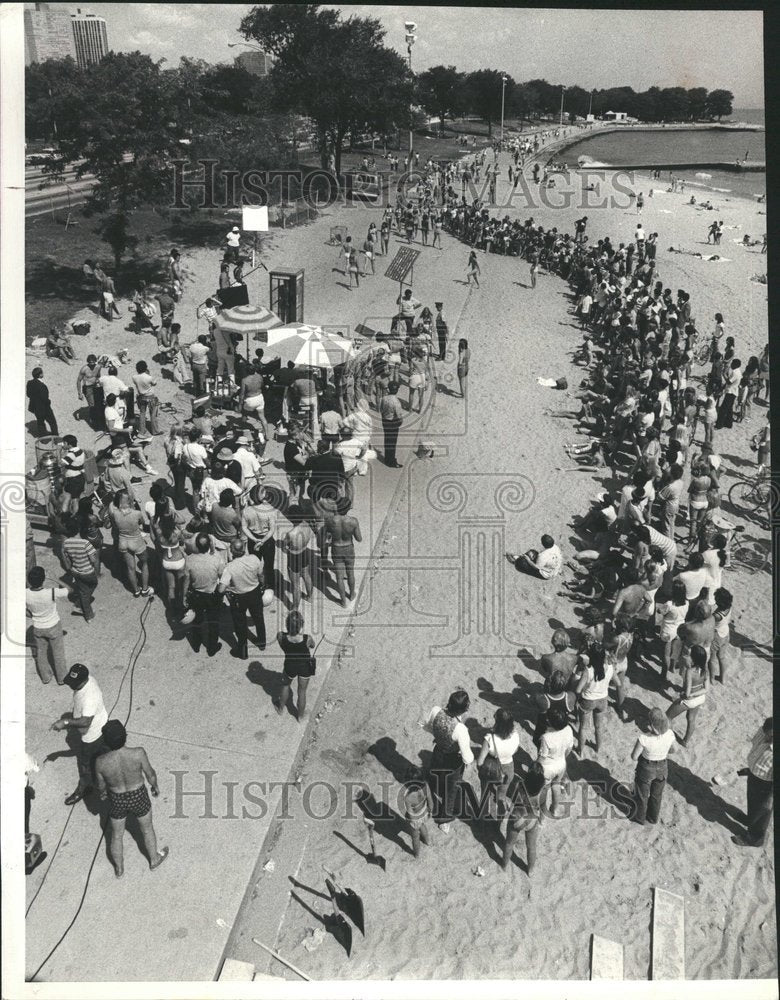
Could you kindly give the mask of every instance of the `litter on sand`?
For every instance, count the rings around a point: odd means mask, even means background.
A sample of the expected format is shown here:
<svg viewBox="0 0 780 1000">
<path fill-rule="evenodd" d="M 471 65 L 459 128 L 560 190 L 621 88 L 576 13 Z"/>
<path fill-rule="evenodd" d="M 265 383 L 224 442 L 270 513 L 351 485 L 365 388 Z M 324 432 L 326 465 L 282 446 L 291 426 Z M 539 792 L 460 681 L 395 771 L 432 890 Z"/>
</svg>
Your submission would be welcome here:
<svg viewBox="0 0 780 1000">
<path fill-rule="evenodd" d="M 538 377 L 537 382 L 539 385 L 564 390 L 568 388 L 568 383 L 566 378 L 553 379 L 549 378 Z"/>
</svg>

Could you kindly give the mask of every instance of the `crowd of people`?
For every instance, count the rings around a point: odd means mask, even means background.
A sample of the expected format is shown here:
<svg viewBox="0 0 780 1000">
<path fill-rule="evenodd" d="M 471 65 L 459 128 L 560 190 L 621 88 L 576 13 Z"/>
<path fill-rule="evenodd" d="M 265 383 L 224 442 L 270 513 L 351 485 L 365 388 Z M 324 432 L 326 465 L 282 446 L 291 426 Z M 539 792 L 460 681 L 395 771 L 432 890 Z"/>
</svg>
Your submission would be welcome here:
<svg viewBox="0 0 780 1000">
<path fill-rule="evenodd" d="M 371 224 L 360 252 L 348 241 L 341 247 L 350 275 L 362 251 L 364 276 L 376 255 L 387 254 L 391 232 L 440 248 L 443 230 L 470 246 L 467 280 L 479 288 L 479 251 L 514 255 L 529 262 L 532 288 L 540 268 L 567 281 L 583 338 L 575 353 L 586 369 L 576 411 L 550 414 L 575 421 L 591 438 L 568 448 L 573 460 L 609 468 L 618 487 L 601 495 L 576 525 L 584 543 L 567 564 L 552 534 L 542 536 L 541 549 L 510 557 L 517 569 L 545 581 L 555 580 L 567 565 L 574 575 L 560 594 L 586 606 L 577 636 L 559 629 L 539 666 L 544 680 L 533 739 L 537 759 L 521 774 L 514 771 L 520 739 L 512 714 L 501 708 L 476 755 L 465 722 L 469 695 L 460 689 L 424 720 L 435 741 L 430 772 L 409 774 L 406 812 L 419 851 L 431 813 L 446 834 L 458 813 L 458 799 L 475 768 L 492 822 L 507 818 L 503 865 L 508 868 L 519 834 L 524 832 L 531 874 L 548 790 L 553 818 L 563 814 L 568 757 L 585 755 L 591 729 L 595 756 L 609 737 L 612 704 L 620 723 L 637 723 L 635 786 L 625 806 L 638 824 L 659 822 L 669 752 L 690 746 L 711 685 L 726 682 L 731 663 L 730 524 L 720 511 L 721 464 L 716 432 L 751 417 L 754 403 L 768 403 L 769 350 L 742 363 L 720 313 L 711 328 L 695 318 L 690 295 L 657 279 L 657 235 L 638 226 L 632 243 L 588 238 L 586 216 L 568 233 L 494 215 L 478 195 L 468 202 L 472 180 L 494 189 L 500 173 L 497 149 L 451 165 L 427 163 L 417 194 L 386 210 L 379 226 Z M 265 615 L 277 599 L 286 604 L 286 627 L 275 635 L 284 660 L 274 707 L 305 720 L 307 687 L 317 662 L 302 610 L 315 586 L 346 608 L 355 597 L 355 546 L 363 541 L 354 508 L 359 479 L 375 457 L 373 409 L 382 420 L 384 464 L 398 469 L 397 439 L 406 414 L 422 410 L 435 362 L 447 358 L 449 331 L 440 301 L 431 312 L 407 289 L 398 296 L 395 318 L 352 363 L 324 370 L 241 356 L 235 340 L 221 338 L 217 294 L 199 308 L 209 332 L 183 345 L 174 310 L 183 293 L 180 254 L 171 250 L 162 293 L 139 287 L 134 298 L 137 332 L 153 332 L 163 361 L 181 358 L 182 380 L 195 396 L 192 417 L 161 431 L 155 378 L 141 359 L 128 385 L 118 376 L 118 359 L 90 355 L 76 378 L 76 392 L 88 404 L 83 419 L 108 438 L 96 487 L 88 493 L 84 453 L 75 434 L 64 438 L 63 476 L 50 497 L 49 524 L 70 587 L 44 589 L 42 569 L 29 569 L 27 600 L 40 679 L 80 688 L 88 682 L 82 671 L 67 667 L 58 603 L 71 587 L 86 622 L 94 618 L 94 597 L 106 561 L 135 598 L 160 597 L 173 631 L 213 658 L 220 650 L 220 633 L 229 628 L 233 656 L 246 661 L 250 639 L 260 652 L 267 646 Z M 758 733 L 748 764 L 747 846 L 762 843 L 771 813 L 771 720 Z M 83 705 L 73 707 L 85 748 L 72 805 L 92 789 L 96 756 L 125 747 L 122 733 L 98 731 Z M 39 433 L 59 433 L 41 370 L 36 368 L 26 390 Z M 671 700 L 667 712 L 651 707 L 640 717 L 625 708 L 629 684 L 638 680 Z M 219 274 L 220 289 L 243 282 L 240 231 L 229 232 Z M 273 435 L 284 441 L 285 496 L 265 481 L 266 448 Z M 210 408 L 209 385 L 228 377 L 234 413 Z M 155 435 L 162 435 L 169 475 L 159 478 L 144 451 Z M 98 285 L 106 319 L 118 311 L 102 268 L 87 262 Z M 114 787 L 118 823 L 148 804 L 120 797 L 138 790 Z M 467 340 L 460 339 L 456 358 L 461 397 L 466 395 L 470 355 Z M 510 183 L 516 183 L 532 146 L 510 146 Z M 769 420 L 753 435 L 760 469 L 768 467 Z M 701 386 L 692 371 L 704 337 L 710 346 Z M 147 501 L 139 494 L 130 472 L 134 462 L 150 480 Z M 111 767 L 101 765 L 97 788 L 112 794 Z M 151 867 L 165 859 L 147 830 Z M 286 556 L 286 578 L 276 569 L 277 548 Z M 123 869 L 120 845 L 111 852 L 118 876 Z M 278 529 L 280 509 L 291 524 L 283 535 Z M 409 393 L 405 408 L 398 395 L 404 381 Z M 673 727 L 685 714 L 685 732 Z"/>
<path fill-rule="evenodd" d="M 632 759 L 637 763 L 633 791 L 613 782 L 613 797 L 638 824 L 659 823 L 670 754 L 690 747 L 712 683 L 725 684 L 735 656 L 730 637 L 735 598 L 729 588 L 730 544 L 735 525 L 720 511 L 723 462 L 717 447 L 718 430 L 752 418 L 754 402 L 768 405 L 769 348 L 742 363 L 720 312 L 710 321 L 695 318 L 691 296 L 682 288 L 675 293 L 658 278 L 655 233 L 646 235 L 640 223 L 632 243 L 587 238 L 587 216 L 577 221 L 574 234 L 492 217 L 477 197 L 471 204 L 448 191 L 444 213 L 446 229 L 472 247 L 468 268 L 477 271 L 475 250 L 513 252 L 566 281 L 584 339 L 573 354 L 587 370 L 577 395 L 580 409 L 550 411 L 551 416 L 574 420 L 589 439 L 566 448 L 574 462 L 610 469 L 616 488 L 599 493 L 591 510 L 573 522 L 583 544 L 567 565 L 551 534 L 543 536 L 541 549 L 508 556 L 518 570 L 549 581 L 568 567 L 573 575 L 558 594 L 581 604 L 582 628 L 554 632 L 551 652 L 540 659 L 545 690 L 536 698 L 535 760 L 518 776 L 513 761 L 519 738 L 511 713 L 501 709 L 477 753 L 464 723 L 470 700 L 465 690 L 454 691 L 444 707 L 435 706 L 424 723 L 434 738 L 434 752 L 428 779 L 433 794 L 429 809 L 406 815 L 414 831 L 431 812 L 447 834 L 456 815 L 475 818 L 476 798 L 465 793 L 480 784 L 479 818 L 507 821 L 502 866 L 508 868 L 519 833 L 525 832 L 528 874 L 535 864 L 539 826 L 545 815 L 560 816 L 569 755 L 584 756 L 589 745 L 596 758 L 610 732 L 609 716 L 639 725 Z M 746 832 L 733 840 L 743 847 L 763 844 L 772 811 L 772 718 L 762 724 L 741 774 L 748 778 Z M 670 702 L 667 709 L 626 710 L 627 691 L 636 685 L 658 692 Z M 768 471 L 770 436 L 768 416 L 750 436 L 760 476 Z M 686 717 L 684 731 L 674 729 L 680 716 Z"/>
</svg>

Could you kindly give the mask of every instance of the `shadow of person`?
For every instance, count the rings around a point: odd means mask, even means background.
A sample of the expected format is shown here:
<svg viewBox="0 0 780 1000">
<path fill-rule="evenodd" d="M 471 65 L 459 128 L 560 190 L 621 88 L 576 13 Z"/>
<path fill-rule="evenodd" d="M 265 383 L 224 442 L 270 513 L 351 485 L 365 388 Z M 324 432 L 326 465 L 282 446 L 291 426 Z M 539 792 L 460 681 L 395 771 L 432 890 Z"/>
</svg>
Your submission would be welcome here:
<svg viewBox="0 0 780 1000">
<path fill-rule="evenodd" d="M 634 805 L 633 793 L 630 788 L 611 776 L 609 770 L 597 761 L 590 758 L 579 759 L 573 755 L 569 757 L 568 768 L 569 775 L 572 781 L 585 781 L 602 800 L 614 808 L 621 814 L 629 818 L 633 817 Z"/>
<path fill-rule="evenodd" d="M 281 691 L 282 685 L 282 676 L 280 672 L 270 670 L 264 666 L 260 661 L 255 660 L 249 663 L 246 670 L 246 676 L 250 682 L 261 687 L 266 695 L 273 701 L 278 696 Z M 293 715 L 290 702 L 288 699 L 287 711 Z"/>
<path fill-rule="evenodd" d="M 713 791 L 710 784 L 670 757 L 668 764 L 668 784 L 684 798 L 687 802 L 695 807 L 703 819 L 709 822 L 718 823 L 732 835 L 743 836 L 745 815 L 743 811 L 724 800 Z"/>
<path fill-rule="evenodd" d="M 396 741 L 388 736 L 384 736 L 371 745 L 366 752 L 371 755 L 390 772 L 396 781 L 403 781 L 409 768 L 415 766 L 408 759 L 398 752 Z"/>
<path fill-rule="evenodd" d="M 356 803 L 365 817 L 374 821 L 376 833 L 394 843 L 407 853 L 413 854 L 411 846 L 400 836 L 401 832 L 408 833 L 408 825 L 399 813 L 386 801 L 378 801 L 373 793 L 367 792 L 356 799 Z"/>
</svg>

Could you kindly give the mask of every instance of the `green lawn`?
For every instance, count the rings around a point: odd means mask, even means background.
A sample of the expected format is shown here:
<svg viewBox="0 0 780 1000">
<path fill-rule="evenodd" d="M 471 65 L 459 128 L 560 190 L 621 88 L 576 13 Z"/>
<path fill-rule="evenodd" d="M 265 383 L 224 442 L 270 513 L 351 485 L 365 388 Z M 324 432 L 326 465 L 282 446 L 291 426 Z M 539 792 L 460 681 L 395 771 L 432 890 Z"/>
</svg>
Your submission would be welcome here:
<svg viewBox="0 0 780 1000">
<path fill-rule="evenodd" d="M 26 342 L 45 334 L 54 323 L 67 321 L 86 304 L 98 300 L 94 292 L 82 289 L 81 270 L 85 258 L 98 259 L 114 277 L 119 295 L 130 293 L 140 278 L 152 283 L 163 278 L 168 252 L 172 246 L 219 246 L 233 217 L 226 217 L 224 210 L 188 216 L 178 213 L 167 218 L 149 209 L 137 211 L 133 217 L 132 229 L 138 240 L 134 252 L 123 262 L 121 270 L 116 275 L 112 250 L 96 231 L 97 218 L 86 216 L 78 208 L 72 213 L 77 223 L 65 229 L 63 213 L 57 213 L 56 221 L 47 215 L 27 219 L 25 244 L 26 266 Z"/>
</svg>

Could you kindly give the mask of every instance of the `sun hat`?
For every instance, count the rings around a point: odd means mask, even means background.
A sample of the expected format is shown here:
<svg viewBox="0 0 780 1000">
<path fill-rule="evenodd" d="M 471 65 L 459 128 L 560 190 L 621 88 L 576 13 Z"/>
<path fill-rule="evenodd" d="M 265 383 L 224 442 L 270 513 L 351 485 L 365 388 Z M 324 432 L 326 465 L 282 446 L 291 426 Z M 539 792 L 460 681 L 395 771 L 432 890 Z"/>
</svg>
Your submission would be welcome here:
<svg viewBox="0 0 780 1000">
<path fill-rule="evenodd" d="M 217 460 L 221 461 L 226 462 L 232 461 L 234 457 L 233 452 L 231 452 L 229 448 L 225 446 L 221 448 L 218 452 L 216 456 Z"/>
<path fill-rule="evenodd" d="M 251 443 L 247 435 L 243 434 L 235 439 L 237 444 L 247 446 Z"/>
<path fill-rule="evenodd" d="M 113 465 L 124 464 L 124 449 L 117 447 L 112 449 L 109 460 L 109 464 Z"/>
</svg>

